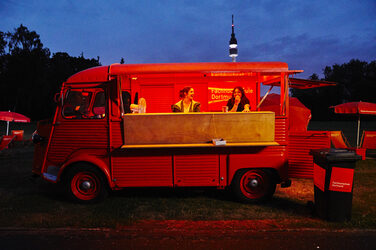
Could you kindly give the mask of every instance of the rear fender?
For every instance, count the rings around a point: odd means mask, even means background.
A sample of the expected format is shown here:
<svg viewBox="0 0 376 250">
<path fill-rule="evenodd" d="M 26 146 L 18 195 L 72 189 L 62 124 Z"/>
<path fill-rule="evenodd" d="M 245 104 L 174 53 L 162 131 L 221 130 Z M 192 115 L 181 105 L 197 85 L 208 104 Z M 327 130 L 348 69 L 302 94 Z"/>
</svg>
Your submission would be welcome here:
<svg viewBox="0 0 376 250">
<path fill-rule="evenodd" d="M 228 174 L 229 172 L 228 184 L 230 185 L 237 171 L 244 169 L 269 169 L 269 172 L 273 174 L 277 182 L 278 183 L 288 179 L 287 174 L 288 161 L 287 160 L 287 155 L 285 151 L 281 151 L 277 152 L 270 152 L 262 154 L 243 154 L 245 155 L 238 154 L 234 154 L 229 156 L 229 169 Z"/>
</svg>

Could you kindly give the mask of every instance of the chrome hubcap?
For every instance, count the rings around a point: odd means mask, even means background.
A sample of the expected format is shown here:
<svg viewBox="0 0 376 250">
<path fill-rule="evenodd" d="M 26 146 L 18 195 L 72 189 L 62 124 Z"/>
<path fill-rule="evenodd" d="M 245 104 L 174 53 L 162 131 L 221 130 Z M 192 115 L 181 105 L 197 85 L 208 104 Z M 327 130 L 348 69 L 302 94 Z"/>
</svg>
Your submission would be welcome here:
<svg viewBox="0 0 376 250">
<path fill-rule="evenodd" d="M 91 187 L 92 186 L 90 182 L 89 181 L 85 181 L 83 182 L 82 182 L 80 186 L 82 190 L 89 190 Z"/>
<path fill-rule="evenodd" d="M 254 188 L 258 186 L 259 184 L 257 179 L 252 179 L 249 183 L 250 187 Z"/>
</svg>

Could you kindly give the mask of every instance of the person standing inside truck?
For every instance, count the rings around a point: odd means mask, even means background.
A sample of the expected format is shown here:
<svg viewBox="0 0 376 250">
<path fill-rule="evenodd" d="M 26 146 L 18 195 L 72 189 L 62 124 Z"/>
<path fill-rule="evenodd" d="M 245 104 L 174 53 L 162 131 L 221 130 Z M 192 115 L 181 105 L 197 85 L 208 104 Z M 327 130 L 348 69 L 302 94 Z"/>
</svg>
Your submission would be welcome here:
<svg viewBox="0 0 376 250">
<path fill-rule="evenodd" d="M 200 103 L 193 100 L 194 96 L 194 90 L 193 88 L 188 86 L 179 91 L 179 97 L 182 99 L 175 104 L 171 106 L 172 112 L 182 112 L 186 113 L 191 112 L 200 112 Z"/>
<path fill-rule="evenodd" d="M 250 104 L 249 100 L 245 95 L 244 89 L 240 86 L 238 86 L 233 89 L 232 96 L 233 97 L 228 100 L 227 105 L 230 113 L 231 112 L 250 112 Z"/>
</svg>

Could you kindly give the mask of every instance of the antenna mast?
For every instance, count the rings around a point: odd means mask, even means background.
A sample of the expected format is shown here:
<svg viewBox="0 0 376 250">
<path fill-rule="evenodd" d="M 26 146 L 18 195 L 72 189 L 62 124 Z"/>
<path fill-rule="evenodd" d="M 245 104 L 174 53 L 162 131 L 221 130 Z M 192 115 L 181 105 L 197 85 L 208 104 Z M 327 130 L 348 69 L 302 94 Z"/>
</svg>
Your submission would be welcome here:
<svg viewBox="0 0 376 250">
<path fill-rule="evenodd" d="M 234 15 L 232 15 L 232 29 L 231 38 L 229 42 L 229 55 L 232 59 L 232 62 L 236 62 L 236 57 L 238 56 L 237 39 L 235 38 L 234 27 Z"/>
</svg>

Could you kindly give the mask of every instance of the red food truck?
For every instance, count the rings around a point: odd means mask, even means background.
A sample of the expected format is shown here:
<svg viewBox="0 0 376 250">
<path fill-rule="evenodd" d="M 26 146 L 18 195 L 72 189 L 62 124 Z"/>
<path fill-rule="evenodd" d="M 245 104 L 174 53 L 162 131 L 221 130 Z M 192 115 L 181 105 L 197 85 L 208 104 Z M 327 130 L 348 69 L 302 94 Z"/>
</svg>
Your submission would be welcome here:
<svg viewBox="0 0 376 250">
<path fill-rule="evenodd" d="M 239 201 L 248 202 L 264 200 L 272 196 L 277 184 L 287 188 L 291 183 L 289 177 L 311 177 L 313 164 L 309 149 L 327 147 L 331 141 L 327 132 L 306 130 L 308 121 L 303 121 L 303 129 L 295 131 L 290 120 L 289 87 L 313 87 L 312 82 L 299 81 L 289 77 L 303 70 L 290 70 L 285 62 L 243 62 L 239 63 L 191 63 L 127 65 L 121 64 L 91 68 L 75 74 L 62 84 L 61 92 L 55 96 L 57 107 L 53 119 L 40 121 L 32 140 L 36 143 L 33 167 L 33 172 L 49 182 L 62 183 L 68 195 L 76 201 L 91 202 L 102 200 L 110 191 L 128 187 L 216 187 L 220 189 L 231 187 Z M 201 113 L 171 113 L 171 105 L 177 102 L 179 90 L 190 85 L 195 91 L 195 101 L 201 102 Z M 234 86 L 242 86 L 250 102 L 251 112 L 229 113 L 221 111 L 231 96 Z M 274 86 L 279 92 L 276 105 L 263 106 L 265 99 L 260 97 L 261 85 L 270 86 L 268 93 Z M 131 108 L 135 107 L 142 98 L 145 112 L 132 113 Z"/>
</svg>

